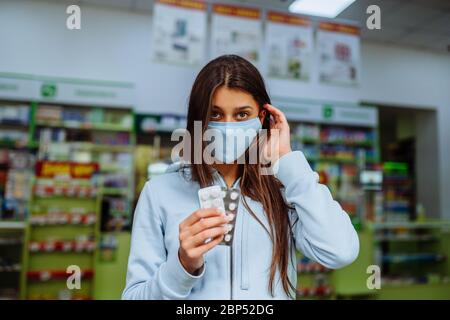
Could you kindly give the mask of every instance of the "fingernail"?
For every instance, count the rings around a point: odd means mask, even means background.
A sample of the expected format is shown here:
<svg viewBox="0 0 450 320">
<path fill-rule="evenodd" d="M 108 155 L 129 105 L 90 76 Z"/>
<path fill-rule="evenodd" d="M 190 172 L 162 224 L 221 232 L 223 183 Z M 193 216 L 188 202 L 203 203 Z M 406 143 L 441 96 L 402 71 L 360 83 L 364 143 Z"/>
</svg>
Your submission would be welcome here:
<svg viewBox="0 0 450 320">
<path fill-rule="evenodd" d="M 225 215 L 225 211 L 224 208 L 220 207 L 218 208 L 217 209 L 218 213 L 223 214 L 221 215 Z"/>
</svg>

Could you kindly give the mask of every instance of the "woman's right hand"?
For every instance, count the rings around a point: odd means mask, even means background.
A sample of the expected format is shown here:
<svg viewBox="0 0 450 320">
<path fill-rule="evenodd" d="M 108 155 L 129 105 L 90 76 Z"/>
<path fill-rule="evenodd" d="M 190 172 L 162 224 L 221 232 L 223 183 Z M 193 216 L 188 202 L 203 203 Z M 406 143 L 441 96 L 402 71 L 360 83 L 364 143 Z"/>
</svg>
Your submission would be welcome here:
<svg viewBox="0 0 450 320">
<path fill-rule="evenodd" d="M 187 272 L 194 274 L 202 267 L 204 262 L 203 255 L 222 241 L 224 235 L 228 230 L 226 224 L 231 221 L 232 218 L 228 217 L 217 208 L 209 208 L 207 209 L 199 209 L 186 218 L 179 226 L 179 242 L 180 240 L 179 257 L 180 261 Z M 205 243 L 206 239 L 211 239 L 209 242 Z"/>
</svg>

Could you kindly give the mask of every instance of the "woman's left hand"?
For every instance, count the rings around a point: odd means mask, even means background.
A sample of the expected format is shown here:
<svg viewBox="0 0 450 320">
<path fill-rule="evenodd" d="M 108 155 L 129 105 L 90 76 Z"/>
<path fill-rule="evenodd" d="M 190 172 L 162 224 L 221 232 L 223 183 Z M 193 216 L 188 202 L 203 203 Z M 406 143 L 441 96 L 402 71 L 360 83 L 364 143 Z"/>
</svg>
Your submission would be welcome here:
<svg viewBox="0 0 450 320">
<path fill-rule="evenodd" d="M 264 153 L 270 157 L 272 164 L 276 162 L 280 158 L 284 155 L 292 151 L 290 141 L 290 128 L 284 113 L 270 104 L 267 104 L 263 107 L 272 115 L 270 123 L 271 135 L 268 142 L 265 146 Z"/>
</svg>

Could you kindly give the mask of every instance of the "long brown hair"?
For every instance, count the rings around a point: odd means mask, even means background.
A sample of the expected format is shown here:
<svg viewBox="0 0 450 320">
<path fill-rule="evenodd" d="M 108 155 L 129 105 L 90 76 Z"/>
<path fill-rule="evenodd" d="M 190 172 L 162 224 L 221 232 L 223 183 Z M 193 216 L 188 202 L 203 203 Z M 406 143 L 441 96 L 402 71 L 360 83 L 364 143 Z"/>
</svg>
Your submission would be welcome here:
<svg viewBox="0 0 450 320">
<path fill-rule="evenodd" d="M 247 160 L 240 168 L 241 176 L 240 186 L 242 194 L 262 204 L 270 226 L 268 231 L 252 211 L 243 197 L 245 207 L 270 235 L 273 246 L 272 258 L 269 281 L 269 290 L 273 296 L 274 280 L 278 268 L 284 290 L 289 296 L 293 296 L 290 290 L 296 290 L 288 276 L 288 268 L 292 239 L 292 232 L 288 215 L 291 207 L 285 202 L 281 190 L 284 186 L 272 175 L 261 175 L 261 166 L 257 164 L 249 164 Z M 243 58 L 235 55 L 224 55 L 209 62 L 199 73 L 193 85 L 189 101 L 187 120 L 187 130 L 194 140 L 194 121 L 202 121 L 202 128 L 203 132 L 207 129 L 213 96 L 216 89 L 222 86 L 241 90 L 251 94 L 260 107 L 260 111 L 265 103 L 271 103 L 263 78 L 255 66 Z M 210 166 L 201 161 L 201 164 L 195 164 L 194 157 L 202 157 L 201 153 L 196 155 L 191 151 L 190 158 L 192 179 L 199 183 L 202 188 L 214 183 Z M 202 147 L 198 152 L 203 152 L 206 143 L 201 141 Z M 191 140 L 191 146 L 201 142 Z"/>
</svg>

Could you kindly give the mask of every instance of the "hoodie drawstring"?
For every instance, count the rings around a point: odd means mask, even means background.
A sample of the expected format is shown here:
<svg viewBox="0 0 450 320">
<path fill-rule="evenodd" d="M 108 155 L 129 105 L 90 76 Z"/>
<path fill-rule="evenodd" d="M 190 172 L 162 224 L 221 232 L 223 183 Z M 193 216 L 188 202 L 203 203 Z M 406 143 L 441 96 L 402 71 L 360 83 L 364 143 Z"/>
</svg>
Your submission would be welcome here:
<svg viewBox="0 0 450 320">
<path fill-rule="evenodd" d="M 240 248 L 241 272 L 241 290 L 249 290 L 249 274 L 248 251 L 248 232 L 249 214 L 244 209 L 240 209 L 240 213 L 242 217 L 241 240 Z"/>
</svg>

